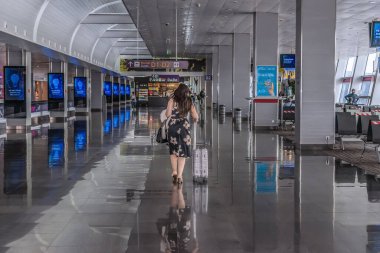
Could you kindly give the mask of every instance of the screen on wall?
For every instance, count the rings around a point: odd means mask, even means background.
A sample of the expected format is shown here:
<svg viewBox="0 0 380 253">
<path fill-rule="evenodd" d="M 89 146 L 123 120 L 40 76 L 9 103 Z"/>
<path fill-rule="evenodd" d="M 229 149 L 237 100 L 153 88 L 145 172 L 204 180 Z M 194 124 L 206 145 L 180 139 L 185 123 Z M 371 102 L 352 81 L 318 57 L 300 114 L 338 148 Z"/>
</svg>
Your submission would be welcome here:
<svg viewBox="0 0 380 253">
<path fill-rule="evenodd" d="M 113 86 L 113 94 L 114 96 L 118 96 L 119 94 L 119 84 L 118 83 L 114 83 Z"/>
<path fill-rule="evenodd" d="M 132 95 L 131 94 L 131 89 L 130 85 L 126 85 L 125 91 L 125 95 L 128 96 Z"/>
<path fill-rule="evenodd" d="M 34 81 L 33 94 L 33 102 L 38 102 L 47 101 L 48 99 L 48 85 L 47 81 Z"/>
<path fill-rule="evenodd" d="M 49 73 L 48 76 L 48 86 L 49 90 L 48 95 L 49 93 L 49 99 L 63 99 L 64 97 L 64 77 L 63 73 Z"/>
<path fill-rule="evenodd" d="M 371 23 L 373 24 L 371 25 L 370 26 L 370 47 L 380 47 L 380 21 L 375 21 Z"/>
<path fill-rule="evenodd" d="M 295 54 L 281 54 L 280 57 L 280 67 L 283 68 L 295 68 Z"/>
<path fill-rule="evenodd" d="M 111 97 L 112 96 L 111 83 L 112 82 L 104 82 L 104 95 L 108 97 Z"/>
<path fill-rule="evenodd" d="M 123 96 L 125 95 L 125 85 L 121 84 L 123 85 L 120 85 L 120 95 Z"/>
<path fill-rule="evenodd" d="M 77 98 L 86 98 L 87 85 L 87 78 L 85 77 L 74 77 L 74 97 Z"/>
<path fill-rule="evenodd" d="M 5 96 L 5 100 L 12 101 L 24 101 L 25 99 L 25 86 L 26 72 L 26 68 L 22 66 L 15 66 L 17 67 L 9 66 L 5 66 L 4 69 L 4 76 Z"/>
</svg>

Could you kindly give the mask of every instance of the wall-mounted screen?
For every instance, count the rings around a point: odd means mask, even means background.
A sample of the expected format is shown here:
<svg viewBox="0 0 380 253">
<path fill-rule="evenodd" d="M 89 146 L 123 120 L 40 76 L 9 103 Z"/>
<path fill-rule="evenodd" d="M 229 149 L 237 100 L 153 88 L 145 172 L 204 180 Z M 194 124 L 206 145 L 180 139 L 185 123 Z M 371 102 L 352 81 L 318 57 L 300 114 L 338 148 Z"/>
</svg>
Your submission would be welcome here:
<svg viewBox="0 0 380 253">
<path fill-rule="evenodd" d="M 4 69 L 4 76 L 5 96 L 5 100 L 12 101 L 24 101 L 25 99 L 25 88 L 26 72 L 26 68 L 23 66 L 5 66 Z"/>
<path fill-rule="evenodd" d="M 380 21 L 375 21 L 371 23 L 373 24 L 371 25 L 370 23 L 370 47 L 380 47 Z"/>
<path fill-rule="evenodd" d="M 115 96 L 119 96 L 119 84 L 118 83 L 114 83 L 113 86 L 113 95 Z"/>
<path fill-rule="evenodd" d="M 39 102 L 48 101 L 48 85 L 47 81 L 34 81 L 33 94 L 32 102 Z"/>
<path fill-rule="evenodd" d="M 283 68 L 295 68 L 295 54 L 281 54 L 280 57 L 280 67 Z"/>
<path fill-rule="evenodd" d="M 112 89 L 111 84 L 112 86 L 111 82 L 104 82 L 104 89 L 103 87 L 104 91 L 104 95 L 108 97 L 111 97 L 112 95 L 112 91 L 111 87 Z"/>
<path fill-rule="evenodd" d="M 131 89 L 130 85 L 126 85 L 125 90 L 125 94 L 126 96 L 130 96 L 131 94 Z"/>
<path fill-rule="evenodd" d="M 121 84 L 123 85 L 120 85 L 120 95 L 123 96 L 125 95 L 125 85 Z"/>
<path fill-rule="evenodd" d="M 77 98 L 86 98 L 87 94 L 87 78 L 85 77 L 74 77 L 74 97 Z"/>
<path fill-rule="evenodd" d="M 48 91 L 49 96 L 49 100 L 52 99 L 63 99 L 64 97 L 64 74 L 62 73 L 48 73 L 48 83 L 49 93 Z"/>
</svg>

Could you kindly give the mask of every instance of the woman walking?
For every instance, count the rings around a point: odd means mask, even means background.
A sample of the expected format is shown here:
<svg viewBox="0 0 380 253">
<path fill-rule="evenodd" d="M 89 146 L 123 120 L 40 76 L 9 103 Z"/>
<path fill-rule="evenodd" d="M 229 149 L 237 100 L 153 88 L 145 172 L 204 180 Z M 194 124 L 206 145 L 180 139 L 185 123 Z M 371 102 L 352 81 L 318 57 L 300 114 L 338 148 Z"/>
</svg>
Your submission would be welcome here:
<svg viewBox="0 0 380 253">
<path fill-rule="evenodd" d="M 195 124 L 198 120 L 198 114 L 193 103 L 192 102 L 190 89 L 186 85 L 181 83 L 169 100 L 166 111 L 166 115 L 169 121 L 168 136 L 168 140 L 169 144 L 173 183 L 183 184 L 183 180 L 182 176 L 186 160 L 186 158 L 191 158 L 191 145 L 190 124 L 188 118 L 189 112 Z"/>
</svg>

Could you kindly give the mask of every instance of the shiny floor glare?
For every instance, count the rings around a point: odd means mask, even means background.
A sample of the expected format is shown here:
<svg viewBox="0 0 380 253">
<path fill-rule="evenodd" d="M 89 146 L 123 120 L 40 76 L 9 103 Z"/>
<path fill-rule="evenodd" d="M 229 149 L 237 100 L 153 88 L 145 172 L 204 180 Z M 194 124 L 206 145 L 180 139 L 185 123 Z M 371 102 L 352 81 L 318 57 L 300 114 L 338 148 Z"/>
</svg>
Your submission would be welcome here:
<svg viewBox="0 0 380 253">
<path fill-rule="evenodd" d="M 63 124 L 56 124 L 33 131 L 29 134 L 10 134 L 0 142 L 0 252 L 34 253 L 45 252 L 75 253 L 79 252 L 104 253 L 120 252 L 135 253 L 174 252 L 235 253 L 255 252 L 259 253 L 360 252 L 371 253 L 380 252 L 380 182 L 373 176 L 358 168 L 332 157 L 318 156 L 300 156 L 294 152 L 292 144 L 280 136 L 263 131 L 251 133 L 247 122 L 233 123 L 230 117 L 223 118 L 212 112 L 202 110 L 197 145 L 207 147 L 209 152 L 209 178 L 207 184 L 192 184 L 191 160 L 187 161 L 184 186 L 172 185 L 170 176 L 171 172 L 167 145 L 155 143 L 152 137 L 159 126 L 159 110 L 143 108 L 135 112 L 126 107 L 103 113 L 93 113 L 87 117 Z"/>
</svg>

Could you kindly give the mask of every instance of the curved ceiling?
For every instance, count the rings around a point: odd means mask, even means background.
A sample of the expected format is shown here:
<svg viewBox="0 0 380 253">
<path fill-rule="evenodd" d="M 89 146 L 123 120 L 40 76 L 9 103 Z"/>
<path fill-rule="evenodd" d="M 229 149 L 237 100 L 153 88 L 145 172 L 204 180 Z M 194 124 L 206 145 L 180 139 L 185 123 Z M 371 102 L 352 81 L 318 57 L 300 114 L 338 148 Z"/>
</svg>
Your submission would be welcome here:
<svg viewBox="0 0 380 253">
<path fill-rule="evenodd" d="M 0 0 L 0 30 L 17 36 L 93 64 L 112 70 L 118 71 L 116 68 L 120 55 L 128 55 L 145 54 L 150 57 L 150 52 L 146 47 L 122 0 L 23 0 L 18 1 Z"/>
</svg>

